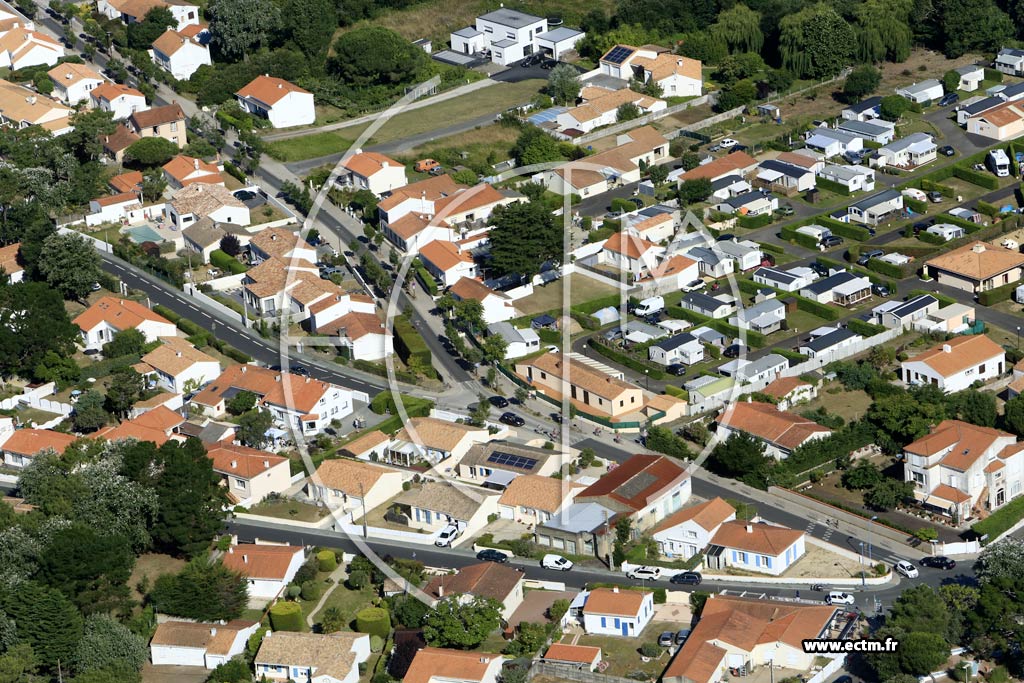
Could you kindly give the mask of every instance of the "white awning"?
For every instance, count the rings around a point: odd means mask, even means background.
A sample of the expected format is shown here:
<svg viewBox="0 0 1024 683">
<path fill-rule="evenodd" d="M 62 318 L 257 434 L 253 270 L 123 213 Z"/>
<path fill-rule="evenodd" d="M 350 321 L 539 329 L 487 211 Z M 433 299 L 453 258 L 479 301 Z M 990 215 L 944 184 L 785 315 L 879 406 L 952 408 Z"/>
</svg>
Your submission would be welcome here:
<svg viewBox="0 0 1024 683">
<path fill-rule="evenodd" d="M 492 470 L 492 474 L 488 476 L 484 483 L 485 486 L 498 487 L 505 488 L 519 475 L 515 473 L 504 470 L 496 470 Z"/>
</svg>

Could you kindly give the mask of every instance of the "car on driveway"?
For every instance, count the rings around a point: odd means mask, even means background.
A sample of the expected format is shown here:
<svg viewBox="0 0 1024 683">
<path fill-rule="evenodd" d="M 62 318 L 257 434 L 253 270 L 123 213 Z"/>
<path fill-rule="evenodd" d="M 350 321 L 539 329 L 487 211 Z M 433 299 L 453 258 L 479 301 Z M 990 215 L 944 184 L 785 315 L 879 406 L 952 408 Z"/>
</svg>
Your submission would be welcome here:
<svg viewBox="0 0 1024 683">
<path fill-rule="evenodd" d="M 664 647 L 670 647 L 675 644 L 675 633 L 672 631 L 664 631 L 659 635 L 658 642 L 659 646 Z"/>
<path fill-rule="evenodd" d="M 896 572 L 907 578 L 916 578 L 920 575 L 918 569 L 911 563 L 905 560 L 900 560 L 893 565 Z"/>
<path fill-rule="evenodd" d="M 484 561 L 488 561 L 503 564 L 508 562 L 509 558 L 506 554 L 494 549 L 487 548 L 480 551 L 476 556 L 478 560 Z"/>
<path fill-rule="evenodd" d="M 670 583 L 676 584 L 695 585 L 699 585 L 702 581 L 702 576 L 699 572 L 687 571 L 673 575 L 670 580 Z"/>
<path fill-rule="evenodd" d="M 816 261 L 809 264 L 809 266 L 819 277 L 827 277 L 829 273 L 828 267 Z"/>
<path fill-rule="evenodd" d="M 666 367 L 666 371 L 670 374 L 677 376 L 682 376 L 686 374 L 687 368 L 684 364 L 671 364 Z"/>
<path fill-rule="evenodd" d="M 951 145 L 946 145 L 939 148 L 938 151 L 941 154 L 945 156 L 950 157 L 955 155 L 955 150 Z"/>
<path fill-rule="evenodd" d="M 734 147 L 740 143 L 736 140 L 731 138 L 725 138 L 718 143 L 722 149 L 728 149 Z"/>
<path fill-rule="evenodd" d="M 626 574 L 628 578 L 635 580 L 657 580 L 661 574 L 661 570 L 659 567 L 649 566 L 640 566 L 630 569 Z"/>
<path fill-rule="evenodd" d="M 700 279 L 696 279 L 685 284 L 681 289 L 685 292 L 692 292 L 701 290 L 705 288 L 706 284 L 704 280 Z"/>
<path fill-rule="evenodd" d="M 932 556 L 923 558 L 920 562 L 922 566 L 946 570 L 950 570 L 956 568 L 956 562 L 950 558 L 943 556 Z"/>
<path fill-rule="evenodd" d="M 459 536 L 460 532 L 459 528 L 457 524 L 449 524 L 439 534 L 435 541 L 435 546 L 442 547 L 450 547 L 453 541 Z"/>
<path fill-rule="evenodd" d="M 795 211 L 793 207 L 789 205 L 783 205 L 779 207 L 778 212 L 779 213 L 784 216 L 790 216 L 794 215 Z"/>
<path fill-rule="evenodd" d="M 834 235 L 828 236 L 821 240 L 821 245 L 827 248 L 829 248 L 841 245 L 844 241 L 842 237 Z"/>
<path fill-rule="evenodd" d="M 505 408 L 509 406 L 509 401 L 505 397 L 494 395 L 489 398 L 488 400 L 494 407 L 499 408 Z"/>
<path fill-rule="evenodd" d="M 830 591 L 826 597 L 825 601 L 831 605 L 841 604 L 848 605 L 855 605 L 855 598 L 853 594 L 847 593 L 840 591 Z"/>
<path fill-rule="evenodd" d="M 877 258 L 883 256 L 884 252 L 878 249 L 873 249 L 862 253 L 856 261 L 857 265 L 866 266 L 872 258 Z"/>
<path fill-rule="evenodd" d="M 675 638 L 677 646 L 684 644 L 689 637 L 691 633 L 691 629 L 680 629 L 676 634 Z"/>
<path fill-rule="evenodd" d="M 525 425 L 525 420 L 521 417 L 511 412 L 507 412 L 500 415 L 499 421 L 505 424 L 516 427 L 521 427 Z"/>
<path fill-rule="evenodd" d="M 940 107 L 948 106 L 958 102 L 960 98 L 958 93 L 952 92 L 953 93 L 948 93 L 940 99 L 939 104 Z"/>
<path fill-rule="evenodd" d="M 541 568 L 563 571 L 568 571 L 572 569 L 574 565 L 571 561 L 557 554 L 546 554 L 541 561 Z"/>
<path fill-rule="evenodd" d="M 743 345 L 740 343 L 736 343 L 729 346 L 723 351 L 722 355 L 727 358 L 731 358 L 734 359 L 739 357 L 743 350 Z"/>
<path fill-rule="evenodd" d="M 887 286 L 879 284 L 872 284 L 871 289 L 873 295 L 878 296 L 884 298 L 890 296 L 891 292 Z"/>
</svg>

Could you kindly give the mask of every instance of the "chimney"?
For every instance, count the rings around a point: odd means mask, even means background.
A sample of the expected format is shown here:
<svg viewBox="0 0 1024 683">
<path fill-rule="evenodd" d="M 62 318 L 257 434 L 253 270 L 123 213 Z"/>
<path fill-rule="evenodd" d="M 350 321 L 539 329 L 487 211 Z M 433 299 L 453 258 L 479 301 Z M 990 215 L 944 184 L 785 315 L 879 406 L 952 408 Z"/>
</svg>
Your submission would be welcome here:
<svg viewBox="0 0 1024 683">
<path fill-rule="evenodd" d="M 200 161 L 198 158 L 194 158 L 193 160 L 194 170 L 198 170 L 200 165 Z"/>
<path fill-rule="evenodd" d="M 282 375 L 278 374 L 276 375 L 275 376 L 275 381 L 280 382 L 281 382 L 281 376 Z"/>
<path fill-rule="evenodd" d="M 282 83 L 278 83 L 278 89 L 283 89 L 283 85 Z"/>
<path fill-rule="evenodd" d="M 747 534 L 751 534 L 753 530 L 753 525 L 749 523 L 745 526 Z"/>
<path fill-rule="evenodd" d="M 444 596 L 444 588 L 443 583 L 439 585 L 437 589 L 437 593 L 439 598 L 443 598 Z"/>
<path fill-rule="evenodd" d="M 179 358 L 183 357 L 182 356 L 182 352 L 180 351 L 176 351 L 176 356 Z"/>
<path fill-rule="evenodd" d="M 232 545 L 233 546 L 229 546 L 228 551 L 229 554 L 234 554 L 234 546 Z"/>
<path fill-rule="evenodd" d="M 67 80 L 71 80 L 73 76 L 74 75 L 69 72 L 65 74 L 65 79 Z"/>
<path fill-rule="evenodd" d="M 263 463 L 263 465 L 265 469 L 269 469 L 269 460 L 264 460 Z"/>
<path fill-rule="evenodd" d="M 243 554 L 242 557 L 244 565 L 248 563 L 248 556 L 247 554 Z"/>
<path fill-rule="evenodd" d="M 985 243 L 979 242 L 972 247 L 972 252 L 979 254 L 984 253 L 985 249 Z"/>
<path fill-rule="evenodd" d="M 308 383 L 311 381 L 311 377 L 307 376 L 305 379 L 305 382 Z"/>
<path fill-rule="evenodd" d="M 31 95 L 26 98 L 26 100 L 28 104 L 33 105 L 36 103 L 36 99 L 35 95 Z"/>
<path fill-rule="evenodd" d="M 950 344 L 946 343 L 947 344 L 943 344 L 942 349 L 944 353 L 950 353 L 952 352 L 952 348 Z"/>
<path fill-rule="evenodd" d="M 217 630 L 214 626 L 213 628 L 210 628 L 210 632 L 211 636 L 216 636 L 217 632 Z"/>
<path fill-rule="evenodd" d="M 241 373 L 244 374 L 245 374 L 247 369 L 246 365 L 242 365 L 241 368 Z"/>
<path fill-rule="evenodd" d="M 275 241 L 278 237 L 278 236 L 276 233 L 272 232 L 270 236 L 271 241 Z"/>
<path fill-rule="evenodd" d="M 619 588 L 617 585 L 612 587 L 612 592 L 615 593 L 619 593 Z"/>
<path fill-rule="evenodd" d="M 478 661 L 483 664 L 487 664 L 490 661 L 488 657 L 481 656 Z"/>
<path fill-rule="evenodd" d="M 231 468 L 233 469 L 237 469 L 237 462 L 236 460 L 232 460 L 231 463 Z"/>
</svg>

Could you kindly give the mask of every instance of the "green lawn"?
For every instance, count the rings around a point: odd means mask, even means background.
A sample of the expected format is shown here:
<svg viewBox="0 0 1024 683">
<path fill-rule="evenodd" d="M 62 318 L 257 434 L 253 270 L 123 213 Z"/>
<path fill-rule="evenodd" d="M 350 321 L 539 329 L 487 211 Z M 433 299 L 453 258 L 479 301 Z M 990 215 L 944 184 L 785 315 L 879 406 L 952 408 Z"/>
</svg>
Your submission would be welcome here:
<svg viewBox="0 0 1024 683">
<path fill-rule="evenodd" d="M 284 162 L 291 162 L 343 152 L 351 147 L 353 143 L 334 132 L 320 132 L 267 144 L 267 152 L 274 158 Z"/>
<path fill-rule="evenodd" d="M 329 607 L 337 607 L 354 622 L 355 614 L 362 609 L 370 605 L 377 596 L 373 588 L 364 588 L 360 590 L 351 590 L 343 584 L 337 587 L 329 596 L 321 609 L 321 613 Z M 353 623 L 347 623 L 345 629 L 352 630 Z"/>
<path fill-rule="evenodd" d="M 305 522 L 319 522 L 327 513 L 327 509 L 291 500 L 274 500 L 272 501 L 265 501 L 249 510 L 253 514 L 286 519 L 293 519 Z"/>
<path fill-rule="evenodd" d="M 544 286 L 535 287 L 533 294 L 517 301 L 515 307 L 525 315 L 529 315 L 556 309 L 561 309 L 563 305 L 563 280 L 558 280 Z M 570 280 L 571 304 L 576 305 L 613 294 L 618 291 L 613 287 L 583 275 L 571 275 Z"/>
<path fill-rule="evenodd" d="M 822 326 L 835 324 L 821 318 L 805 311 L 797 309 L 791 313 L 787 314 L 787 321 L 789 326 L 789 330 L 780 332 L 779 335 L 789 337 L 798 334 L 796 331 L 803 333 Z"/>
<path fill-rule="evenodd" d="M 668 649 L 664 647 L 661 656 L 646 663 L 642 661 L 638 648 L 645 642 L 657 642 L 658 635 L 663 631 L 678 629 L 677 625 L 665 622 L 651 622 L 638 638 L 591 635 L 583 635 L 576 644 L 587 646 L 596 646 L 602 648 L 602 659 L 610 664 L 604 674 L 612 676 L 623 677 L 632 672 L 640 670 L 645 672 L 656 679 L 666 667 L 669 660 Z"/>
</svg>

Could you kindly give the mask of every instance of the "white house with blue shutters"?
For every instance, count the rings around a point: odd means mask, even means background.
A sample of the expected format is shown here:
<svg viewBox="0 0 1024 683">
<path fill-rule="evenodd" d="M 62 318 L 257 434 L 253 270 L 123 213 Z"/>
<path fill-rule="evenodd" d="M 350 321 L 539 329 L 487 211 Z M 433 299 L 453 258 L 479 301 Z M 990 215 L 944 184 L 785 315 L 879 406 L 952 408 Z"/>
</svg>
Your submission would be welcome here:
<svg viewBox="0 0 1024 683">
<path fill-rule="evenodd" d="M 705 563 L 709 569 L 723 569 L 730 567 L 776 576 L 780 575 L 805 554 L 805 532 L 762 522 L 736 520 L 721 524 L 709 543 Z"/>
<path fill-rule="evenodd" d="M 616 586 L 611 588 L 595 588 L 586 595 L 582 611 L 583 626 L 587 634 L 597 634 L 630 637 L 638 637 L 653 617 L 653 593 L 649 591 L 639 591 L 620 588 Z"/>
</svg>

